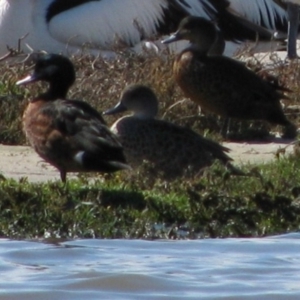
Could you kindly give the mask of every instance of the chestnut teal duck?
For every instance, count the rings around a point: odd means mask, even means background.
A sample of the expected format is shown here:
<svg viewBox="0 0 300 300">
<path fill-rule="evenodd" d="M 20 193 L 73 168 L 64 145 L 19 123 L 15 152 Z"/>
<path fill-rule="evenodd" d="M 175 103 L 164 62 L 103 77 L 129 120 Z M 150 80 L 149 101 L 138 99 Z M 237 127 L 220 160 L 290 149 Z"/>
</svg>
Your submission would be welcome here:
<svg viewBox="0 0 300 300">
<path fill-rule="evenodd" d="M 65 183 L 67 172 L 113 172 L 124 169 L 128 169 L 122 147 L 118 139 L 109 129 L 106 125 L 102 117 L 95 109 L 85 102 L 77 100 L 71 100 L 66 98 L 68 90 L 75 80 L 75 73 L 73 65 L 69 59 L 63 56 L 56 54 L 48 54 L 41 56 L 37 61 L 33 73 L 22 80 L 18 81 L 17 85 L 32 83 L 38 81 L 45 81 L 49 83 L 49 89 L 44 93 L 30 100 L 23 116 L 23 128 L 29 142 L 38 154 L 46 161 L 58 169 L 60 173 L 61 180 Z"/>
<path fill-rule="evenodd" d="M 147 86 L 137 84 L 126 87 L 122 94 L 119 102 L 115 107 L 104 112 L 107 116 L 125 111 L 130 111 L 133 113 L 119 119 L 111 126 L 111 130 L 117 135 L 123 145 L 125 154 L 129 164 L 134 167 L 141 165 L 143 161 L 149 161 L 153 166 L 155 172 L 161 173 L 165 179 L 174 179 L 180 176 L 194 176 L 201 172 L 204 168 L 209 166 L 216 160 L 220 161 L 229 168 L 233 167 L 230 163 L 232 160 L 227 154 L 230 150 L 211 140 L 205 138 L 190 129 L 186 127 L 179 126 L 170 122 L 156 118 L 158 110 L 158 101 L 154 92 Z"/>
<path fill-rule="evenodd" d="M 295 138 L 297 133 L 296 126 L 287 119 L 283 112 L 280 100 L 286 97 L 279 88 L 265 80 L 250 70 L 242 63 L 230 58 L 218 55 L 209 55 L 209 51 L 216 41 L 217 35 L 217 30 L 215 24 L 209 21 L 199 17 L 187 17 L 182 20 L 177 31 L 162 43 L 170 43 L 182 39 L 186 39 L 191 42 L 191 46 L 183 50 L 176 58 L 173 65 L 173 69 L 175 80 L 186 96 L 199 105 L 204 110 L 221 116 L 227 118 L 232 118 L 248 120 L 264 120 L 274 124 L 282 125 L 284 128 L 283 138 Z"/>
<path fill-rule="evenodd" d="M 256 41 L 257 38 L 268 41 L 272 38 L 274 30 L 278 30 L 278 26 L 286 26 L 286 11 L 271 0 L 152 0 L 103 0 L 99 1 L 79 0 L 0 0 L 0 56 L 7 54 L 7 46 L 17 49 L 21 38 L 21 50 L 28 53 L 43 50 L 49 53 L 62 53 L 66 55 L 83 52 L 98 55 L 100 50 L 102 55 L 110 57 L 112 50 L 116 48 L 116 41 L 125 46 L 139 49 L 142 42 L 162 35 L 169 34 L 177 28 L 181 19 L 189 15 L 195 15 L 211 20 L 217 20 L 226 40 L 235 41 L 236 48 L 240 46 L 240 42 L 249 40 Z M 268 32 L 269 28 L 272 32 Z"/>
</svg>

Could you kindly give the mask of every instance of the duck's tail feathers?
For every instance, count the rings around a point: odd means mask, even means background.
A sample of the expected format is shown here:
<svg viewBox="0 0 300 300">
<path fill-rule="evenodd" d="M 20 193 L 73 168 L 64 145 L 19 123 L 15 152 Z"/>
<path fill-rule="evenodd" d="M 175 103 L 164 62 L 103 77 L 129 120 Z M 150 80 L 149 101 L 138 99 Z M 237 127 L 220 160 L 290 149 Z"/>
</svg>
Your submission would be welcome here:
<svg viewBox="0 0 300 300">
<path fill-rule="evenodd" d="M 82 151 L 78 153 L 77 153 L 75 157 L 74 157 L 76 161 L 80 163 L 85 170 L 93 171 L 98 172 L 96 171 L 103 172 L 114 172 L 120 170 L 126 170 L 124 169 L 130 170 L 131 168 L 126 162 L 126 160 L 124 155 L 121 151 L 119 152 L 117 157 L 115 154 L 115 158 L 101 157 L 101 155 L 97 155 Z"/>
</svg>

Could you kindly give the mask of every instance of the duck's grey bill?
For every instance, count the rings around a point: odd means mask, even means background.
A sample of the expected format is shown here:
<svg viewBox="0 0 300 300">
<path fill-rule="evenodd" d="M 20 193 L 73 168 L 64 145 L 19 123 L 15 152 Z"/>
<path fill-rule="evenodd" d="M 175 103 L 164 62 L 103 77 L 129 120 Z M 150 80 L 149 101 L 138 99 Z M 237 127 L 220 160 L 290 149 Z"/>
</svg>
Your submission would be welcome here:
<svg viewBox="0 0 300 300">
<path fill-rule="evenodd" d="M 161 43 L 166 44 L 174 42 L 178 40 L 178 39 L 177 35 L 173 34 L 172 35 L 161 41 Z"/>
<path fill-rule="evenodd" d="M 28 76 L 16 82 L 16 85 L 23 85 L 29 83 L 34 82 L 38 79 L 32 75 L 28 75 Z"/>
<path fill-rule="evenodd" d="M 120 101 L 116 106 L 103 112 L 104 115 L 110 115 L 126 111 L 127 109 Z"/>
</svg>

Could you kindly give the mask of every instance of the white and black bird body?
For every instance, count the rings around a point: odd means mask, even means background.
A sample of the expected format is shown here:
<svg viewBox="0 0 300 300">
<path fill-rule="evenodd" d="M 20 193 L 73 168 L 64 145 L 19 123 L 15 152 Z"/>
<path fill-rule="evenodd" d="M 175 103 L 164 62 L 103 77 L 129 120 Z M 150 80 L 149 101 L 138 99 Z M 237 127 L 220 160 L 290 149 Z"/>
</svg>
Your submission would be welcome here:
<svg viewBox="0 0 300 300">
<path fill-rule="evenodd" d="M 0 55 L 7 54 L 7 46 L 18 49 L 19 39 L 23 38 L 21 44 L 22 50 L 26 52 L 33 50 L 44 50 L 48 52 L 69 54 L 81 51 L 83 47 L 93 54 L 98 54 L 100 49 L 102 54 L 110 53 L 116 46 L 116 42 L 121 42 L 123 46 L 136 47 L 143 41 L 174 32 L 182 19 L 188 15 L 194 15 L 218 22 L 219 28 L 226 40 L 238 42 L 249 40 L 270 40 L 275 29 L 284 30 L 287 23 L 287 12 L 271 0 L 147 0 L 15 0 L 0 0 Z M 264 30 L 260 25 L 266 26 Z"/>
</svg>

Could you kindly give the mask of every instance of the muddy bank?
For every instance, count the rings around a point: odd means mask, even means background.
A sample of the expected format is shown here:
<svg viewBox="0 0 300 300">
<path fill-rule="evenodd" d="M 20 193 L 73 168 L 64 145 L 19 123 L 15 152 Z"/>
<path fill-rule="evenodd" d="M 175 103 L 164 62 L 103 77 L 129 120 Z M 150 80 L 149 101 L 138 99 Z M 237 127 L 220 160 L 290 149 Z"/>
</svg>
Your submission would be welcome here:
<svg viewBox="0 0 300 300">
<path fill-rule="evenodd" d="M 26 176 L 30 182 L 40 182 L 59 179 L 59 174 L 56 169 L 44 161 L 35 153 L 33 149 L 27 146 L 12 146 L 0 145 L 1 160 L 0 161 L 0 171 L 5 177 L 10 178 L 19 179 Z M 225 146 L 231 149 L 230 156 L 234 159 L 236 164 L 253 164 L 266 162 L 276 158 L 276 152 L 280 149 L 285 149 L 287 154 L 293 152 L 293 146 L 282 142 L 273 142 L 271 143 L 224 143 Z"/>
</svg>

